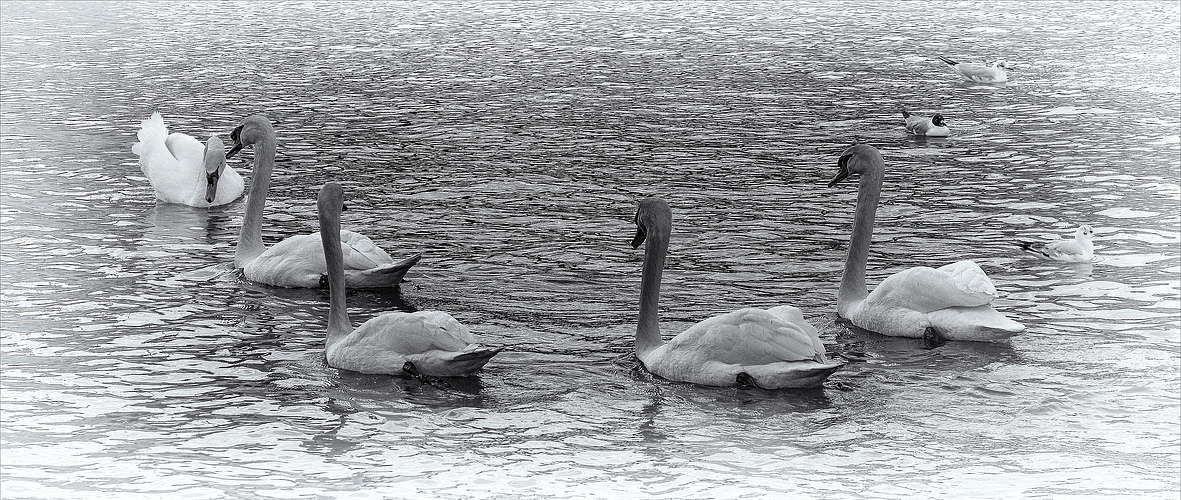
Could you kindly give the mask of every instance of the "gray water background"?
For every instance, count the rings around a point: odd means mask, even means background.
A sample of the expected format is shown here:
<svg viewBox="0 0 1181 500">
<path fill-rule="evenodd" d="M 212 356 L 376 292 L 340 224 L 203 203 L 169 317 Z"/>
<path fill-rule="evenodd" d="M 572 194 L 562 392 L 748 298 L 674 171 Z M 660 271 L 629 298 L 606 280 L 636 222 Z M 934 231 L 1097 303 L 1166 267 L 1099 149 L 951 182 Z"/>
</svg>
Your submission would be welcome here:
<svg viewBox="0 0 1181 500">
<path fill-rule="evenodd" d="M 1181 486 L 1181 144 L 1181 16 L 1176 2 L 392 3 L 5 3 L 0 8 L 0 365 L 0 497 L 9 498 L 1176 498 Z M 349 199 L 344 226 L 367 234 L 396 256 L 423 253 L 400 293 L 349 293 L 356 324 L 384 310 L 446 309 L 503 352 L 477 377 L 443 386 L 332 370 L 322 359 L 327 294 L 254 285 L 229 270 L 244 202 L 208 211 L 156 203 L 130 149 L 140 122 L 155 111 L 177 132 L 225 137 L 244 115 L 264 112 L 275 124 L 280 146 L 263 229 L 267 242 L 317 230 L 313 197 L 323 181 L 342 181 Z M 770 391 L 673 384 L 647 375 L 631 354 L 641 255 L 628 246 L 636 200 L 663 195 L 674 209 L 674 231 L 662 298 L 665 337 L 709 316 L 746 306 L 797 305 L 820 330 L 830 353 L 850 362 L 818 391 Z M 857 141 L 881 148 L 888 169 L 869 262 L 869 284 L 907 267 L 972 258 L 990 274 L 1001 294 L 996 307 L 1028 327 L 1008 343 L 955 343 L 925 351 L 918 342 L 855 331 L 835 322 L 835 296 L 851 227 L 854 185 L 827 188 L 841 150 Z M 1080 223 L 1096 227 L 1094 264 L 1062 265 L 1026 258 L 1011 241 L 1068 237 Z M 979 61 L 1002 57 L 1018 66 L 1004 87 L 960 82 L 936 56 Z M 946 116 L 954 135 L 944 140 L 907 138 L 899 116 L 902 110 Z M 248 177 L 252 153 L 231 162 Z"/>
</svg>

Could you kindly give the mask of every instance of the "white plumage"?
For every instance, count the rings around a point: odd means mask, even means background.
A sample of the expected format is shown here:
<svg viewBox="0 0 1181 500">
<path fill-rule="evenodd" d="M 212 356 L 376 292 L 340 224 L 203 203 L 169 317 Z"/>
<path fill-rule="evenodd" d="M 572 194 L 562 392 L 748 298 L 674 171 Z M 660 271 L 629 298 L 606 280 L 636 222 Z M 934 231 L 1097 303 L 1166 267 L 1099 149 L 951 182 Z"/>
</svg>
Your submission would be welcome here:
<svg viewBox="0 0 1181 500">
<path fill-rule="evenodd" d="M 374 317 L 354 329 L 348 316 L 345 295 L 344 257 L 340 240 L 340 212 L 343 205 L 343 192 L 339 184 L 329 182 L 321 189 L 318 199 L 318 210 L 321 227 L 319 242 L 326 262 L 330 292 L 330 306 L 325 353 L 329 366 L 363 373 L 399 375 L 406 373 L 433 376 L 469 376 L 481 368 L 501 350 L 479 346 L 468 328 L 447 313 L 439 311 L 391 312 Z"/>
<path fill-rule="evenodd" d="M 941 56 L 940 55 L 939 59 L 949 65 L 959 74 L 967 80 L 980 83 L 1002 83 L 1007 82 L 1007 74 L 1006 69 L 1011 69 L 1005 61 L 1001 60 L 994 61 L 991 65 L 976 63 L 960 63 Z"/>
<path fill-rule="evenodd" d="M 226 165 L 223 141 L 212 135 L 205 145 L 189 135 L 169 132 L 159 112 L 154 112 L 151 117 L 143 121 L 137 134 L 138 142 L 132 146 L 132 151 L 138 156 L 141 170 L 152 185 L 156 198 L 163 202 L 181 204 L 201 208 L 223 205 L 239 199 L 244 192 L 244 181 L 238 173 Z"/>
<path fill-rule="evenodd" d="M 907 269 L 886 278 L 872 292 L 868 292 L 865 281 L 865 270 L 874 219 L 884 173 L 884 162 L 877 149 L 867 145 L 855 145 L 841 154 L 838 175 L 829 183 L 830 187 L 853 174 L 860 174 L 857 205 L 852 238 L 838 296 L 838 314 L 858 327 L 884 335 L 920 338 L 941 338 L 951 340 L 997 340 L 1010 337 L 1024 330 L 1022 325 L 1005 317 L 990 306 L 996 295 L 995 285 L 973 261 L 959 261 L 939 268 L 917 267 Z"/>
<path fill-rule="evenodd" d="M 1093 229 L 1087 225 L 1083 225 L 1076 230 L 1074 239 L 1047 243 L 1017 242 L 1022 249 L 1043 259 L 1065 262 L 1091 262 L 1093 258 Z"/>
<path fill-rule="evenodd" d="M 255 159 L 250 192 L 235 254 L 235 266 L 242 269 L 245 277 L 251 281 L 285 287 L 319 287 L 326 270 L 324 254 L 318 236 L 313 234 L 290 237 L 269 248 L 262 242 L 261 231 L 263 210 L 273 168 L 276 147 L 274 131 L 269 121 L 260 114 L 243 119 L 243 123 L 230 134 L 236 143 L 227 156 L 232 156 L 244 147 L 250 145 L 255 145 Z M 397 262 L 365 236 L 349 231 L 341 231 L 340 237 L 343 254 L 345 280 L 349 288 L 380 288 L 398 286 L 408 269 L 420 260 L 420 254 Z"/>
<path fill-rule="evenodd" d="M 713 317 L 695 324 L 665 343 L 660 336 L 658 312 L 659 289 L 671 228 L 671 213 L 666 202 L 658 198 L 648 198 L 641 203 L 635 219 L 639 230 L 632 246 L 637 247 L 647 239 L 641 290 L 640 315 L 636 336 L 636 355 L 649 372 L 669 380 L 713 386 L 730 386 L 748 384 L 767 389 L 817 387 L 842 365 L 827 358 L 816 328 L 806 322 L 798 308 L 781 306 L 767 310 L 754 308 L 743 309 Z"/>
</svg>

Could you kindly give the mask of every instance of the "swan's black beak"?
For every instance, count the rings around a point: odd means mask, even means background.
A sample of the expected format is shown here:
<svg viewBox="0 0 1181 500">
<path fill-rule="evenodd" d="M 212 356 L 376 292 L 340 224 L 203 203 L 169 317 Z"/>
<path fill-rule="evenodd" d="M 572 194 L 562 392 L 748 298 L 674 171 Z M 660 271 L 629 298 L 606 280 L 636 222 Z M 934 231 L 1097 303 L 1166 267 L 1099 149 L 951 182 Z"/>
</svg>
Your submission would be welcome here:
<svg viewBox="0 0 1181 500">
<path fill-rule="evenodd" d="M 852 155 L 841 156 L 838 162 L 838 174 L 828 183 L 828 187 L 832 187 L 849 177 L 850 173 L 848 169 L 848 162 Z"/>
<path fill-rule="evenodd" d="M 243 127 L 241 124 L 230 132 L 230 138 L 235 144 L 225 156 L 227 160 L 240 151 L 244 146 L 240 138 Z"/>
<path fill-rule="evenodd" d="M 635 249 L 639 247 L 644 241 L 646 237 L 646 232 L 642 226 L 637 226 L 637 231 L 632 241 L 631 242 L 631 246 Z"/>
<path fill-rule="evenodd" d="M 222 171 L 221 169 L 211 172 L 207 172 L 207 193 L 205 198 L 208 203 L 212 203 L 216 196 L 217 187 Z"/>
<path fill-rule="evenodd" d="M 243 149 L 244 145 L 239 142 L 234 144 L 234 145 L 226 154 L 224 158 L 229 159 Z"/>
<path fill-rule="evenodd" d="M 212 136 L 207 142 L 205 146 L 204 157 L 204 163 L 207 179 L 207 190 L 205 198 L 208 203 L 212 204 L 216 196 L 217 192 L 218 183 L 223 172 L 226 166 L 226 161 L 224 155 L 224 143 L 216 136 Z"/>
</svg>

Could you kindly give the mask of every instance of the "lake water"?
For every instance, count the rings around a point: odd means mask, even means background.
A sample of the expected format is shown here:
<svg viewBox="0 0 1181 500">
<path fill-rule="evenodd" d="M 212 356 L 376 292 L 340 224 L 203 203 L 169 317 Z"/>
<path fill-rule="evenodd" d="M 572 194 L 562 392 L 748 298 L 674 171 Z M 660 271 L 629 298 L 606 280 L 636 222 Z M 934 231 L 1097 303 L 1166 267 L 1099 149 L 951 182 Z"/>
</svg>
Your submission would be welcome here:
<svg viewBox="0 0 1181 500">
<path fill-rule="evenodd" d="M 407 3 L 5 3 L 0 27 L 2 100 L 0 473 L 3 498 L 1064 498 L 1177 498 L 1181 484 L 1181 10 L 1176 2 Z M 341 181 L 349 198 L 343 226 L 368 234 L 395 256 L 424 254 L 399 293 L 349 292 L 355 324 L 385 310 L 442 309 L 471 326 L 483 342 L 505 348 L 478 376 L 444 385 L 337 371 L 323 361 L 327 294 L 255 285 L 229 270 L 244 203 L 208 210 L 157 204 L 131 150 L 140 121 L 158 109 L 175 132 L 226 137 L 243 116 L 263 112 L 274 122 L 280 145 L 263 229 L 266 241 L 317 230 L 314 195 L 325 181 Z M 675 213 L 661 307 L 666 338 L 702 318 L 744 306 L 797 305 L 819 329 L 831 354 L 849 363 L 817 391 L 762 391 L 671 383 L 646 375 L 632 354 L 642 252 L 629 248 L 637 199 L 665 196 Z M 906 267 L 975 259 L 1001 292 L 996 307 L 1028 328 L 1008 343 L 955 343 L 925 351 L 920 342 L 855 331 L 836 322 L 835 299 L 856 197 L 852 183 L 828 189 L 840 151 L 857 141 L 882 149 L 888 169 L 869 262 L 869 284 Z M 1096 227 L 1094 264 L 1056 265 L 1023 256 L 1012 241 L 1068 237 L 1082 223 Z M 970 61 L 1003 58 L 1017 65 L 1007 86 L 961 83 L 937 55 Z M 954 134 L 940 141 L 906 137 L 901 109 L 945 116 Z M 230 163 L 247 177 L 254 157 L 248 150 Z"/>
</svg>

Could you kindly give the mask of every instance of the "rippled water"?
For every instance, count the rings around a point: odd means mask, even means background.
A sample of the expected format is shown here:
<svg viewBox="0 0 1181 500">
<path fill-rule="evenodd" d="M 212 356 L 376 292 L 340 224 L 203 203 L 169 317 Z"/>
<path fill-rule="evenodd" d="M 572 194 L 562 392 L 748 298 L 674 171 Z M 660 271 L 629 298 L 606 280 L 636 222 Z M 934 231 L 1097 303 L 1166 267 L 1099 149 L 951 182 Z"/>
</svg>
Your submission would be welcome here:
<svg viewBox="0 0 1181 500">
<path fill-rule="evenodd" d="M 1181 489 L 1181 144 L 1181 17 L 1177 3 L 976 2 L 610 3 L 6 3 L 2 12 L 2 171 L 0 204 L 2 363 L 0 493 L 6 498 L 616 498 L 763 497 L 850 498 L 1175 497 Z M 263 231 L 268 242 L 317 229 L 313 195 L 324 181 L 342 181 L 350 199 L 344 227 L 363 230 L 397 256 L 424 253 L 399 294 L 349 293 L 354 322 L 390 309 L 444 309 L 471 326 L 485 342 L 506 347 L 478 377 L 445 386 L 331 370 L 322 359 L 327 294 L 255 285 L 228 271 L 244 204 L 209 211 L 157 204 L 131 150 L 139 122 L 156 109 L 177 132 L 226 135 L 244 115 L 263 111 L 276 124 L 280 148 Z M 776 392 L 698 387 L 652 379 L 631 356 L 641 254 L 628 246 L 636 200 L 650 194 L 669 199 L 675 224 L 662 302 L 665 334 L 739 306 L 797 305 L 820 328 L 831 353 L 850 362 L 819 390 Z M 869 265 L 870 284 L 907 266 L 973 258 L 987 270 L 1003 296 L 997 306 L 1029 329 L 1006 344 L 953 343 L 929 352 L 914 341 L 854 331 L 835 323 L 835 295 L 851 224 L 853 185 L 826 188 L 841 149 L 858 140 L 881 148 L 889 165 Z M 1064 237 L 1084 223 L 1097 227 L 1095 264 L 1058 265 L 1025 258 L 1010 241 Z M 1018 65 L 1006 87 L 960 83 L 935 55 L 971 60 L 1002 57 Z M 902 109 L 946 115 L 954 134 L 946 140 L 914 140 L 900 126 Z M 251 154 L 231 165 L 249 174 Z"/>
</svg>

